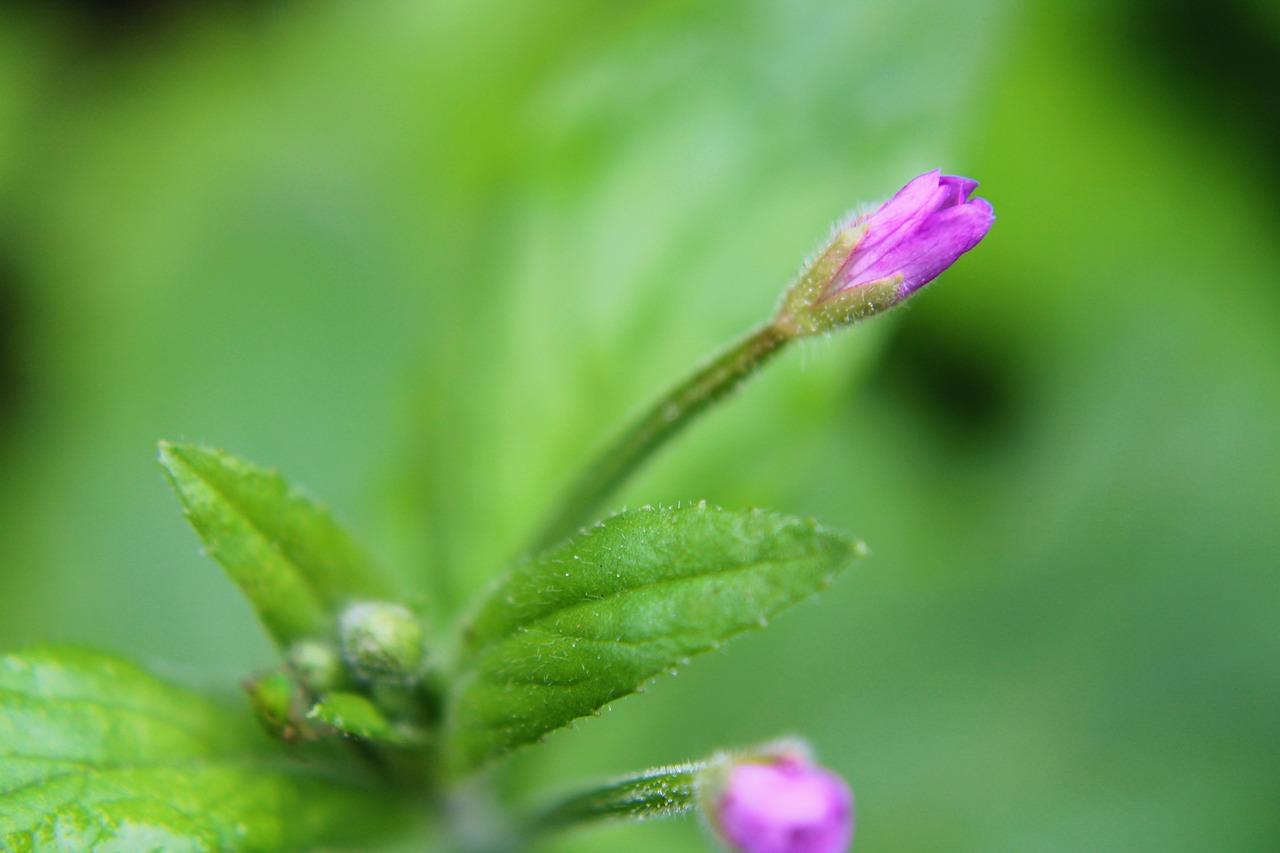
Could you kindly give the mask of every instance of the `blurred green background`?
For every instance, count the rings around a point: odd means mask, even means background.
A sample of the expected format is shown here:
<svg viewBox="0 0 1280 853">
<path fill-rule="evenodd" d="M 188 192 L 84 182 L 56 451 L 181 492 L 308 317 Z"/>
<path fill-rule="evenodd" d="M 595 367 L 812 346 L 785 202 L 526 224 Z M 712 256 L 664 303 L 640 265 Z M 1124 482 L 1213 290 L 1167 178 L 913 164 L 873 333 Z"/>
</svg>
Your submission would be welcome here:
<svg viewBox="0 0 1280 853">
<path fill-rule="evenodd" d="M 767 316 L 781 288 L 838 215 L 934 167 L 979 178 L 1000 219 L 984 244 L 904 310 L 792 354 L 648 468 L 615 504 L 697 500 L 807 514 L 867 538 L 874 556 L 823 597 L 514 760 L 514 795 L 798 732 L 858 791 L 858 851 L 1280 851 L 1280 6 L 1272 0 L 1078 2 L 757 0 L 713 3 L 350 0 L 126 3 L 8 0 L 0 15 L 0 643 L 69 639 L 130 654 L 181 678 L 225 687 L 272 658 L 255 618 L 186 529 L 153 460 L 157 439 L 203 441 L 280 470 L 334 507 L 445 621 L 521 545 L 586 448 L 599 443 L 625 414 L 721 342 Z M 548 851 L 710 850 L 694 819 L 581 832 L 546 845 Z"/>
</svg>

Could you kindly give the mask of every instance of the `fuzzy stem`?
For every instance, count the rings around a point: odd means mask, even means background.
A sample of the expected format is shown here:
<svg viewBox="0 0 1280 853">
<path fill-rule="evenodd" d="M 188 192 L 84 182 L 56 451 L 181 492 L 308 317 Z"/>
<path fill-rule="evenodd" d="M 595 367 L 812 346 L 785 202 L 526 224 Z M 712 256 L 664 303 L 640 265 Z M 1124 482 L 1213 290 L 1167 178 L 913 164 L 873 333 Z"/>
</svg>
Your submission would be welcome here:
<svg viewBox="0 0 1280 853">
<path fill-rule="evenodd" d="M 534 543 L 533 552 L 549 548 L 593 520 L 603 500 L 660 447 L 712 405 L 735 391 L 743 382 L 783 349 L 792 337 L 776 323 L 758 328 L 700 367 L 691 376 L 659 398 L 586 468 L 568 492 L 556 513 L 548 520 Z"/>
<path fill-rule="evenodd" d="M 482 774 L 452 788 L 439 804 L 450 838 L 450 853 L 525 853 L 528 848 L 528 840 L 499 804 L 490 778 Z"/>
<path fill-rule="evenodd" d="M 538 833 L 570 826 L 611 819 L 639 819 L 674 816 L 696 808 L 696 775 L 703 765 L 693 763 L 655 769 L 614 781 L 596 789 L 567 798 L 538 813 L 530 822 L 532 833 Z"/>
</svg>

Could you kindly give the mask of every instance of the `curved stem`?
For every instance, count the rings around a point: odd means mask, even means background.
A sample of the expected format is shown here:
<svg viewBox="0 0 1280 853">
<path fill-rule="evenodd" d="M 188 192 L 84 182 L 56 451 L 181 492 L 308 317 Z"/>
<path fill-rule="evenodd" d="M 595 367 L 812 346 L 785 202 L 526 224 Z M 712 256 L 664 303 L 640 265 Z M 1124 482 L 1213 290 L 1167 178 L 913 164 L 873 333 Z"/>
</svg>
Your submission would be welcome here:
<svg viewBox="0 0 1280 853">
<path fill-rule="evenodd" d="M 713 404 L 729 395 L 781 350 L 793 338 L 774 323 L 755 330 L 703 365 L 688 378 L 659 398 L 626 429 L 587 467 L 568 491 L 555 514 L 548 519 L 534 543 L 533 552 L 545 550 L 592 521 L 603 500 L 662 445 Z"/>
</svg>

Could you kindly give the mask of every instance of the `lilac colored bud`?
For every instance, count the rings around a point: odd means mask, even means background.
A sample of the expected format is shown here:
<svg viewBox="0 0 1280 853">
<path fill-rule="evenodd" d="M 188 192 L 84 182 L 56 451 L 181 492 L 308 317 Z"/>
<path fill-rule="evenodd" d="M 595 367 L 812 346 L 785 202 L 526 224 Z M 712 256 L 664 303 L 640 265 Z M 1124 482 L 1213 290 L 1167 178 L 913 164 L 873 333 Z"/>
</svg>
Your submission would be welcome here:
<svg viewBox="0 0 1280 853">
<path fill-rule="evenodd" d="M 939 275 L 983 239 L 995 220 L 991 204 L 982 198 L 969 198 L 978 182 L 964 177 L 943 175 L 937 170 L 918 176 L 874 212 L 855 217 L 838 228 L 829 246 L 812 262 L 784 300 L 777 321 L 797 334 L 809 334 L 846 324 L 894 306 Z"/>
<path fill-rule="evenodd" d="M 786 753 L 769 760 L 747 760 L 733 764 L 727 771 L 722 790 L 713 807 L 715 825 L 722 838 L 741 853 L 844 853 L 850 845 L 854 830 L 854 800 L 850 788 L 840 776 L 811 762 L 802 754 Z"/>
<path fill-rule="evenodd" d="M 830 296 L 886 279 L 901 276 L 898 291 L 899 299 L 904 298 L 932 280 L 981 241 L 994 222 L 992 206 L 983 198 L 968 198 L 978 184 L 972 179 L 943 175 L 936 170 L 915 178 L 876 211 L 853 224 L 866 227 L 865 234 L 832 282 Z"/>
</svg>

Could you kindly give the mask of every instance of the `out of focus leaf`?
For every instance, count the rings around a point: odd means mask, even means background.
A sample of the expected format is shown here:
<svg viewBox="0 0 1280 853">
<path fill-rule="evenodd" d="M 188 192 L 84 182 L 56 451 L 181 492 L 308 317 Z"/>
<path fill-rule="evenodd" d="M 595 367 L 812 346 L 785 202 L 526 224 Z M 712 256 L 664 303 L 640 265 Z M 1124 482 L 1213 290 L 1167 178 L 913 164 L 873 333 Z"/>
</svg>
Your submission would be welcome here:
<svg viewBox="0 0 1280 853">
<path fill-rule="evenodd" d="M 273 851 L 363 839 L 380 826 L 395 826 L 396 799 L 354 783 L 350 774 L 325 773 L 321 764 L 296 760 L 264 735 L 249 716 L 162 681 L 126 661 L 93 651 L 41 648 L 0 657 L 0 849 L 18 851 L 202 851 Z"/>
<path fill-rule="evenodd" d="M 335 523 L 326 510 L 290 487 L 277 473 L 252 466 L 221 451 L 194 446 L 161 443 L 159 457 L 191 523 L 210 552 L 252 602 L 269 633 L 280 644 L 331 633 L 337 611 L 351 598 L 390 598 L 389 586 L 349 535 Z"/>
<path fill-rule="evenodd" d="M 616 515 L 578 537 L 517 567 L 490 595 L 468 626 L 448 714 L 448 750 L 455 769 L 464 770 L 532 741 L 637 689 L 644 681 L 752 627 L 763 627 L 770 616 L 821 589 L 865 551 L 862 543 L 809 522 L 756 511 L 730 512 L 700 506 L 676 509 L 644 509 Z"/>
</svg>

